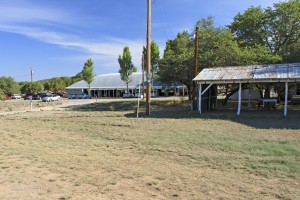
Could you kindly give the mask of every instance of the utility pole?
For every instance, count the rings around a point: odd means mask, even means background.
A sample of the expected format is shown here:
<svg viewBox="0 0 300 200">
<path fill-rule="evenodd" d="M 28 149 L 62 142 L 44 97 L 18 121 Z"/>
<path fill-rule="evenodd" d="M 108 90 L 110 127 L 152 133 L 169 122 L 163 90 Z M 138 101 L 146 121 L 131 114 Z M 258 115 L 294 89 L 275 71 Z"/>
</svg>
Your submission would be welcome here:
<svg viewBox="0 0 300 200">
<path fill-rule="evenodd" d="M 30 68 L 31 78 L 31 82 L 33 82 L 33 71 L 31 66 Z"/>
<path fill-rule="evenodd" d="M 146 115 L 150 115 L 150 110 L 151 92 L 151 75 L 150 71 L 151 65 L 151 21 L 152 15 L 151 17 L 152 9 L 152 2 L 151 0 L 147 0 L 147 48 L 147 69 L 146 74 L 147 78 L 146 93 Z"/>
<path fill-rule="evenodd" d="M 198 37 L 198 29 L 199 29 L 196 25 L 195 36 L 195 57 L 194 72 L 194 76 L 195 78 L 198 74 L 198 44 L 199 46 Z M 193 102 L 192 101 L 193 105 L 192 103 L 193 106 L 193 110 L 197 110 L 196 92 L 196 88 L 197 88 L 196 82 L 193 82 L 192 100 Z M 201 107 L 201 102 L 200 105 Z"/>
</svg>

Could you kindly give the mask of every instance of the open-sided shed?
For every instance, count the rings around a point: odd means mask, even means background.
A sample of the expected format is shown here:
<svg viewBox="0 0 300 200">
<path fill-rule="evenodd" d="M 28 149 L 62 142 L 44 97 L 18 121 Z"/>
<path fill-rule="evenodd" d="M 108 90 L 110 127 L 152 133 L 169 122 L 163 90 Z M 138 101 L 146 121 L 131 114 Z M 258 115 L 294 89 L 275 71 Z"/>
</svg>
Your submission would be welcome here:
<svg viewBox="0 0 300 200">
<path fill-rule="evenodd" d="M 202 70 L 193 80 L 197 82 L 198 86 L 198 112 L 201 113 L 202 109 L 201 103 L 203 94 L 214 84 L 226 84 L 235 83 L 239 84 L 238 100 L 238 104 L 237 115 L 240 115 L 241 107 L 241 89 L 242 91 L 241 83 L 276 83 L 281 82 L 285 83 L 285 93 L 284 112 L 284 116 L 287 116 L 288 90 L 288 83 L 295 82 L 300 82 L 300 63 L 294 63 L 292 64 L 279 64 L 261 65 L 243 66 L 227 67 L 207 68 Z M 209 84 L 209 86 L 202 90 L 202 84 Z"/>
</svg>

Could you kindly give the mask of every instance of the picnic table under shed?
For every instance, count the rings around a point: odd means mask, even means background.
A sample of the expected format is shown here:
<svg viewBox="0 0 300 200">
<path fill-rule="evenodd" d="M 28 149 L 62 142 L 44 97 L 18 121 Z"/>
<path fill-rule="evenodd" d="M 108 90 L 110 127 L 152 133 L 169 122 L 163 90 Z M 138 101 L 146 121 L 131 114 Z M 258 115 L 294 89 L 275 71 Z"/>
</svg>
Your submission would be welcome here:
<svg viewBox="0 0 300 200">
<path fill-rule="evenodd" d="M 300 63 L 294 63 L 290 64 L 274 64 L 262 65 L 240 66 L 236 66 L 209 68 L 205 68 L 192 80 L 197 82 L 198 88 L 198 112 L 201 113 L 202 111 L 202 98 L 205 93 L 212 86 L 218 84 L 231 84 L 235 83 L 239 84 L 238 97 L 238 102 L 237 115 L 240 115 L 241 109 L 241 99 L 242 83 L 285 83 L 285 87 L 284 116 L 287 116 L 288 90 L 288 84 L 293 83 L 300 82 Z M 203 85 L 208 85 L 204 90 Z"/>
</svg>

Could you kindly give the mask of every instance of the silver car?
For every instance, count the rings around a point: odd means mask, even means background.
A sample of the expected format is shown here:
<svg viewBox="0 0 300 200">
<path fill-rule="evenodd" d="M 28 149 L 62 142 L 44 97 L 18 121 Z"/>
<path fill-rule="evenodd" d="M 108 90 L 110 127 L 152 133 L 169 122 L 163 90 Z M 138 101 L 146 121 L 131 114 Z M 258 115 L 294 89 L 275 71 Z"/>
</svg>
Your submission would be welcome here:
<svg viewBox="0 0 300 200">
<path fill-rule="evenodd" d="M 60 100 L 60 96 L 59 95 L 55 95 L 51 94 L 52 95 L 48 95 L 42 98 L 42 101 L 46 102 L 55 101 L 59 101 Z"/>
</svg>

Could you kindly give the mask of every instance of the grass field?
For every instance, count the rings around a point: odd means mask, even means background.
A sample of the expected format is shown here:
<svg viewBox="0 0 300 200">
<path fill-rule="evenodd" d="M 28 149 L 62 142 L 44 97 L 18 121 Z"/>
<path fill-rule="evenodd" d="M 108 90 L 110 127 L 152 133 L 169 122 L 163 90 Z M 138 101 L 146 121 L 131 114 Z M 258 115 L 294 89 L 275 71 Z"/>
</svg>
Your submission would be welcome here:
<svg viewBox="0 0 300 200">
<path fill-rule="evenodd" d="M 19 111 L 26 111 L 30 110 L 30 101 L 28 100 L 8 100 L 6 101 L 0 101 L 0 113 L 2 112 Z M 62 101 L 53 102 L 49 102 L 33 101 L 32 103 L 32 107 L 35 108 L 50 106 L 63 104 L 62 103 Z"/>
<path fill-rule="evenodd" d="M 187 105 L 181 102 L 170 102 L 153 102 L 151 116 L 145 116 L 143 109 L 139 119 L 136 119 L 135 102 L 95 103 L 75 110 L 30 112 L 4 116 L 0 116 L 1 121 L 0 132 L 0 199 L 164 199 L 299 199 L 300 193 L 300 111 L 289 112 L 289 118 L 282 117 L 281 111 L 242 112 L 241 117 L 236 117 L 234 112 L 217 111 L 210 114 L 206 113 L 200 116 L 194 112 L 190 112 Z"/>
</svg>

